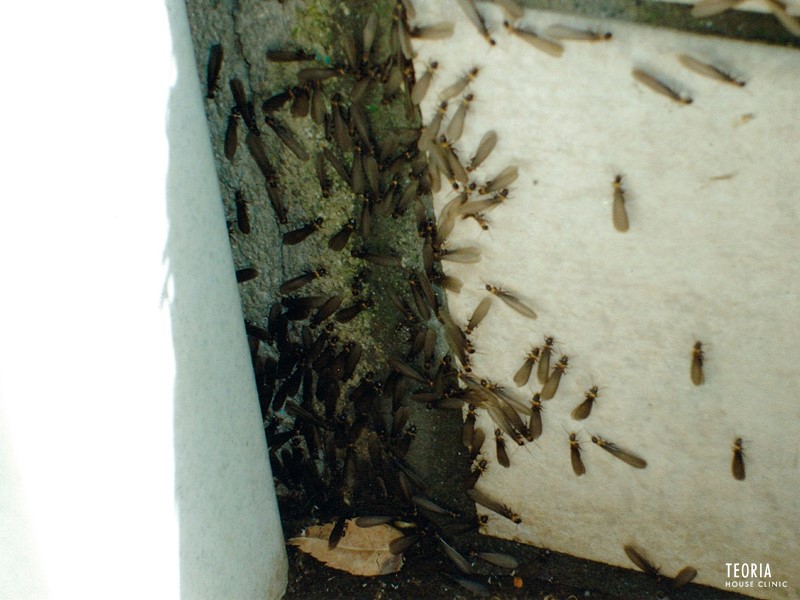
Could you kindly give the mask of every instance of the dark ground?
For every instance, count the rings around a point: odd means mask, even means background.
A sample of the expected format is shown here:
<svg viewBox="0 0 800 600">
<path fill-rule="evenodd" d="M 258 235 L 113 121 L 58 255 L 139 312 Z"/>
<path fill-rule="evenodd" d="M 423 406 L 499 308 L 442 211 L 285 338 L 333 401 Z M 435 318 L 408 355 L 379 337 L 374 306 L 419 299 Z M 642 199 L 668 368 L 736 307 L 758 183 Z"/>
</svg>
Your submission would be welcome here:
<svg viewBox="0 0 800 600">
<path fill-rule="evenodd" d="M 468 555 L 470 550 L 508 553 L 519 560 L 521 566 L 514 572 L 489 565 L 479 560 L 473 562 L 478 574 L 470 577 L 487 585 L 491 597 L 497 600 L 516 599 L 555 600 L 650 600 L 661 599 L 684 600 L 736 600 L 748 597 L 693 584 L 675 591 L 669 589 L 669 580 L 659 581 L 643 573 L 579 559 L 558 553 L 467 532 L 449 541 L 463 554 Z M 289 561 L 289 581 L 285 600 L 312 600 L 335 599 L 370 600 L 441 599 L 466 600 L 480 596 L 464 588 L 450 577 L 463 577 L 433 539 L 425 539 L 406 553 L 406 562 L 399 573 L 376 577 L 358 577 L 328 567 L 293 547 L 288 547 Z M 287 538 L 300 532 L 287 531 Z"/>
</svg>

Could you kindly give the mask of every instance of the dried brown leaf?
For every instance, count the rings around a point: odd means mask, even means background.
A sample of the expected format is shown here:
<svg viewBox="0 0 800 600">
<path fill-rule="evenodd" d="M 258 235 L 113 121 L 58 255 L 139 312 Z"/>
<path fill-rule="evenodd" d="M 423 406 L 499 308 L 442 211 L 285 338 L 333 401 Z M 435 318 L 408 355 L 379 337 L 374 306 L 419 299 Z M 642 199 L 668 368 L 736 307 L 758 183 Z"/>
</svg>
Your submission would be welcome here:
<svg viewBox="0 0 800 600">
<path fill-rule="evenodd" d="M 287 542 L 332 568 L 345 571 L 358 576 L 373 576 L 389 574 L 399 571 L 403 564 L 403 555 L 390 553 L 389 547 L 392 541 L 403 536 L 400 531 L 389 525 L 361 528 L 352 519 L 347 521 L 345 533 L 335 548 L 330 549 L 327 543 L 336 521 L 319 526 L 311 526 L 306 529 L 304 536 L 292 538 Z"/>
</svg>

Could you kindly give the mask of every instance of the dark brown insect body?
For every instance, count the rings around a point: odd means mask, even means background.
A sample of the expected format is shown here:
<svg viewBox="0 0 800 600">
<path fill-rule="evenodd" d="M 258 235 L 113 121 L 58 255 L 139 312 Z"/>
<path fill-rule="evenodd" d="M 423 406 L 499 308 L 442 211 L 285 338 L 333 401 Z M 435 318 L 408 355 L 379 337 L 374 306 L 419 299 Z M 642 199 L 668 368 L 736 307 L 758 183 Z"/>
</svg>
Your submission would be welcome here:
<svg viewBox="0 0 800 600">
<path fill-rule="evenodd" d="M 218 80 L 222 65 L 223 59 L 223 48 L 221 44 L 215 44 L 210 48 L 207 69 L 207 99 L 213 99 L 218 88 Z"/>
<path fill-rule="evenodd" d="M 540 383 L 543 384 L 548 380 L 549 374 L 550 359 L 554 343 L 554 338 L 551 336 L 545 336 L 544 341 L 544 345 L 541 351 L 537 371 L 537 376 Z"/>
<path fill-rule="evenodd" d="M 241 233 L 245 234 L 249 234 L 251 230 L 248 208 L 242 192 L 241 190 L 235 190 L 235 200 L 237 219 L 237 225 Z"/>
<path fill-rule="evenodd" d="M 689 97 L 684 97 L 667 85 L 653 76 L 639 69 L 633 69 L 632 74 L 635 79 L 649 88 L 654 91 L 669 98 L 679 104 L 688 105 L 694 101 Z"/>
<path fill-rule="evenodd" d="M 498 428 L 495 432 L 496 452 L 498 463 L 507 468 L 510 467 L 510 461 L 507 453 L 505 441 L 502 430 Z"/>
<path fill-rule="evenodd" d="M 678 589 L 686 585 L 692 581 L 697 575 L 697 569 L 691 566 L 687 566 L 682 569 L 673 579 L 671 585 L 672 589 Z"/>
<path fill-rule="evenodd" d="M 308 271 L 296 277 L 286 281 L 279 286 L 279 292 L 282 294 L 286 294 L 297 290 L 318 278 L 326 275 L 327 271 L 322 267 L 314 271 Z"/>
<path fill-rule="evenodd" d="M 492 294 L 498 297 L 510 307 L 519 313 L 531 319 L 537 319 L 537 314 L 532 309 L 523 303 L 514 295 L 495 286 L 486 283 L 485 289 Z"/>
<path fill-rule="evenodd" d="M 678 55 L 679 62 L 687 68 L 706 77 L 722 82 L 731 84 L 739 87 L 743 87 L 747 84 L 743 81 L 740 81 L 714 66 L 698 60 L 686 54 Z"/>
<path fill-rule="evenodd" d="M 540 350 L 538 347 L 534 347 L 526 356 L 525 360 L 522 365 L 515 374 L 513 380 L 518 387 L 522 387 L 528 383 L 534 365 L 539 358 Z"/>
<path fill-rule="evenodd" d="M 743 453 L 743 442 L 741 437 L 738 437 L 734 440 L 733 447 L 732 474 L 736 480 L 744 480 L 745 478 L 744 451 Z"/>
<path fill-rule="evenodd" d="M 239 116 L 237 112 L 233 112 L 229 115 L 224 142 L 224 153 L 226 158 L 231 162 L 235 156 L 238 146 L 238 122 Z"/>
<path fill-rule="evenodd" d="M 563 54 L 564 49 L 562 45 L 556 42 L 541 37 L 534 32 L 511 25 L 508 21 L 504 21 L 503 25 L 511 34 L 526 42 L 535 48 L 552 56 L 559 57 Z"/>
<path fill-rule="evenodd" d="M 373 303 L 371 299 L 366 299 L 361 301 L 360 301 L 355 304 L 340 310 L 336 313 L 335 318 L 339 323 L 347 323 L 353 319 L 364 310 L 371 307 Z"/>
<path fill-rule="evenodd" d="M 465 332 L 469 336 L 476 327 L 477 327 L 486 316 L 491 306 L 492 298 L 490 297 L 485 297 L 477 306 L 468 322 Z"/>
<path fill-rule="evenodd" d="M 617 175 L 612 183 L 613 189 L 613 198 L 612 219 L 614 226 L 618 231 L 623 232 L 627 231 L 629 227 L 629 223 L 625 205 L 624 190 L 621 185 L 622 175 Z"/>
<path fill-rule="evenodd" d="M 621 448 L 615 444 L 605 440 L 599 436 L 591 435 L 591 441 L 617 458 L 621 460 L 634 468 L 643 469 L 647 466 L 647 462 L 643 459 Z"/>
<path fill-rule="evenodd" d="M 249 281 L 256 278 L 259 274 L 256 268 L 244 268 L 236 271 L 236 278 L 238 283 Z"/>
<path fill-rule="evenodd" d="M 303 241 L 315 232 L 321 229 L 324 220 L 323 217 L 317 217 L 312 221 L 295 230 L 285 233 L 282 238 L 285 245 L 294 245 Z"/>
<path fill-rule="evenodd" d="M 476 489 L 471 489 L 467 491 L 468 496 L 475 502 L 480 505 L 507 518 L 516 524 L 520 524 L 522 521 L 520 517 L 505 505 L 489 497 L 482 492 Z"/>
<path fill-rule="evenodd" d="M 528 424 L 528 441 L 533 441 L 542 435 L 543 427 L 541 413 L 543 409 L 539 394 L 534 394 L 534 395 L 531 401 L 531 411 Z"/>
<path fill-rule="evenodd" d="M 559 386 L 560 380 L 568 365 L 568 357 L 565 355 L 560 357 L 559 361 L 555 366 L 552 372 L 543 386 L 541 392 L 541 398 L 544 400 L 549 400 L 553 398 L 557 391 Z"/>
<path fill-rule="evenodd" d="M 582 476 L 586 471 L 585 466 L 582 460 L 580 442 L 577 440 L 576 433 L 569 433 L 570 450 L 570 454 L 572 469 L 576 476 Z"/>
<path fill-rule="evenodd" d="M 585 400 L 572 411 L 571 415 L 573 419 L 578 420 L 586 419 L 590 415 L 594 402 L 598 395 L 598 390 L 597 386 L 594 386 L 585 393 Z"/>
<path fill-rule="evenodd" d="M 700 385 L 704 383 L 704 373 L 703 369 L 704 359 L 704 352 L 702 349 L 702 342 L 696 340 L 692 352 L 692 360 L 690 374 L 691 379 L 694 385 Z"/>
<path fill-rule="evenodd" d="M 344 225 L 338 232 L 331 237 L 328 244 L 329 248 L 335 251 L 340 251 L 344 248 L 353 232 L 356 228 L 357 224 L 356 220 L 351 218 Z"/>
<path fill-rule="evenodd" d="M 659 568 L 654 566 L 651 562 L 644 557 L 642 553 L 637 550 L 633 545 L 625 545 L 624 548 L 625 553 L 634 564 L 645 573 L 651 576 L 658 578 L 659 576 Z"/>
</svg>

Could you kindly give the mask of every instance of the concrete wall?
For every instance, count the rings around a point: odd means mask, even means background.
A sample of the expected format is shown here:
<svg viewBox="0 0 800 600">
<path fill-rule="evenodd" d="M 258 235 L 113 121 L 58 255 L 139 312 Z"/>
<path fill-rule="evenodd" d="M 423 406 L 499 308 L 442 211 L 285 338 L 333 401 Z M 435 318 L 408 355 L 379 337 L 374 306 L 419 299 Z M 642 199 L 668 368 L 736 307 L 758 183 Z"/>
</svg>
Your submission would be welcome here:
<svg viewBox="0 0 800 600">
<path fill-rule="evenodd" d="M 283 542 L 243 329 L 239 301 L 183 1 L 121 7 L 98 3 L 8 6 L 2 38 L 10 102 L 3 116 L 4 212 L 0 244 L 5 282 L 0 342 L 0 447 L 2 547 L 0 554 L 0 597 L 9 598 L 278 598 L 287 578 Z"/>
</svg>

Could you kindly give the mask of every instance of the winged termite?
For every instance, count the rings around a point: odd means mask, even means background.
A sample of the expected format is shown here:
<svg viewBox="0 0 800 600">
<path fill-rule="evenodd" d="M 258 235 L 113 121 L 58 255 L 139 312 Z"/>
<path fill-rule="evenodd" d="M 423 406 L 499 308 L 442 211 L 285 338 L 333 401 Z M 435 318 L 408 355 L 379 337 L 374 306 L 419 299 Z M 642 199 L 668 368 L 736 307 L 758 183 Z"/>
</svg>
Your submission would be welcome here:
<svg viewBox="0 0 800 600">
<path fill-rule="evenodd" d="M 290 111 L 293 117 L 302 118 L 308 116 L 310 107 L 311 95 L 309 84 L 304 85 L 304 86 L 296 88 Z"/>
<path fill-rule="evenodd" d="M 702 349 L 702 342 L 696 341 L 692 350 L 692 361 L 690 371 L 690 376 L 693 384 L 700 385 L 704 383 L 704 372 L 703 368 L 704 360 L 704 352 Z"/>
<path fill-rule="evenodd" d="M 328 540 L 328 549 L 332 549 L 336 548 L 341 539 L 344 537 L 347 527 L 347 518 L 343 516 L 337 519 L 334 526 L 331 531 Z"/>
<path fill-rule="evenodd" d="M 480 453 L 485 442 L 485 436 L 484 431 L 480 428 L 475 428 L 473 432 L 472 438 L 468 445 L 468 449 L 471 460 L 474 462 Z"/>
<path fill-rule="evenodd" d="M 468 175 L 465 169 L 461 163 L 452 142 L 442 135 L 434 146 L 435 150 L 434 154 L 440 161 L 440 167 L 451 182 L 457 181 L 466 185 L 468 181 Z"/>
<path fill-rule="evenodd" d="M 615 444 L 606 440 L 605 440 L 598 435 L 591 435 L 591 441 L 611 454 L 634 468 L 643 469 L 647 466 L 647 462 L 643 459 L 621 448 Z"/>
<path fill-rule="evenodd" d="M 745 470 L 744 459 L 743 442 L 741 437 L 738 437 L 734 440 L 733 447 L 732 474 L 736 480 L 745 480 Z"/>
<path fill-rule="evenodd" d="M 435 24 L 422 26 L 415 26 L 409 30 L 409 35 L 413 38 L 427 40 L 437 40 L 449 38 L 453 35 L 454 29 L 454 23 L 451 21 L 444 21 Z"/>
<path fill-rule="evenodd" d="M 594 386 L 585 393 L 585 400 L 572 411 L 571 414 L 572 418 L 576 420 L 581 420 L 585 419 L 590 415 L 594 402 L 598 395 L 598 386 Z"/>
<path fill-rule="evenodd" d="M 450 142 L 455 142 L 459 140 L 463 132 L 465 117 L 471 103 L 474 99 L 474 95 L 470 93 L 465 96 L 448 124 L 446 131 L 446 136 Z"/>
<path fill-rule="evenodd" d="M 371 139 L 370 126 L 365 112 L 361 103 L 357 102 L 352 102 L 350 106 L 350 128 L 356 132 L 361 141 L 362 147 L 362 153 L 370 153 Z"/>
<path fill-rule="evenodd" d="M 362 528 L 369 528 L 391 523 L 397 517 L 389 516 L 371 515 L 369 516 L 360 516 L 355 519 L 355 526 Z"/>
<path fill-rule="evenodd" d="M 787 31 L 793 35 L 800 36 L 800 22 L 795 18 L 789 15 L 786 9 L 786 3 L 775 0 L 764 0 L 767 6 L 772 12 Z"/>
<path fill-rule="evenodd" d="M 516 524 L 522 523 L 522 519 L 513 511 L 503 504 L 491 498 L 484 493 L 476 489 L 471 489 L 467 491 L 467 495 L 475 502 L 483 507 L 496 513 L 510 520 Z"/>
<path fill-rule="evenodd" d="M 564 50 L 562 45 L 558 43 L 539 36 L 534 32 L 530 30 L 519 28 L 511 24 L 507 21 L 503 21 L 503 25 L 511 34 L 526 42 L 535 48 L 554 57 L 558 57 L 562 56 Z"/>
<path fill-rule="evenodd" d="M 472 215 L 492 210 L 504 202 L 508 199 L 509 191 L 508 189 L 504 189 L 499 192 L 493 194 L 488 198 L 468 202 L 458 208 L 457 212 L 462 216 L 468 215 Z"/>
<path fill-rule="evenodd" d="M 270 97 L 262 103 L 262 109 L 264 113 L 271 113 L 280 109 L 288 102 L 294 98 L 294 93 L 291 88 L 289 88 Z"/>
<path fill-rule="evenodd" d="M 315 157 L 315 170 L 323 198 L 326 198 L 330 196 L 332 189 L 332 183 L 328 176 L 326 171 L 324 155 L 321 153 L 317 153 Z"/>
<path fill-rule="evenodd" d="M 498 428 L 495 431 L 495 439 L 496 455 L 498 463 L 507 468 L 510 467 L 510 462 L 506 447 L 505 439 L 503 435 L 503 431 Z"/>
<path fill-rule="evenodd" d="M 441 536 L 437 535 L 437 539 L 444 550 L 447 557 L 451 560 L 458 570 L 465 574 L 471 574 L 474 572 L 468 560 L 452 546 L 445 541 Z"/>
<path fill-rule="evenodd" d="M 669 98 L 679 104 L 688 105 L 693 102 L 692 98 L 687 96 L 683 96 L 679 93 L 652 75 L 640 69 L 634 68 L 632 71 L 632 75 L 636 80 L 652 90 L 660 94 Z"/>
<path fill-rule="evenodd" d="M 517 179 L 519 174 L 516 166 L 512 165 L 504 169 L 494 178 L 479 188 L 479 193 L 483 195 L 501 191 L 506 188 Z"/>
<path fill-rule="evenodd" d="M 490 222 L 483 213 L 467 213 L 462 215 L 462 221 L 470 218 L 474 220 L 479 226 L 483 231 L 488 231 L 490 227 L 489 224 Z"/>
<path fill-rule="evenodd" d="M 301 69 L 297 72 L 297 77 L 300 82 L 321 81 L 345 75 L 345 70 L 341 67 L 334 66 L 330 67 L 309 67 Z"/>
<path fill-rule="evenodd" d="M 629 559 L 641 570 L 648 575 L 655 577 L 660 577 L 659 568 L 654 566 L 639 550 L 632 545 L 631 544 L 624 545 L 624 550 Z"/>
<path fill-rule="evenodd" d="M 422 374 L 413 367 L 398 359 L 394 358 L 390 358 L 388 361 L 390 366 L 396 371 L 405 377 L 406 377 L 427 385 L 431 385 L 432 381 L 430 377 Z"/>
<path fill-rule="evenodd" d="M 519 561 L 514 557 L 504 553 L 486 552 L 476 552 L 474 555 L 486 562 L 499 567 L 514 570 L 519 566 Z"/>
<path fill-rule="evenodd" d="M 315 232 L 320 230 L 324 221 L 323 217 L 317 217 L 312 221 L 292 231 L 286 232 L 283 236 L 282 240 L 285 245 L 294 245 L 303 241 Z"/>
<path fill-rule="evenodd" d="M 579 29 L 559 24 L 555 24 L 550 26 L 545 30 L 545 34 L 549 37 L 561 40 L 580 41 L 600 41 L 609 40 L 613 37 L 611 32 L 601 33 L 596 31 Z"/>
<path fill-rule="evenodd" d="M 341 95 L 337 93 L 331 98 L 331 109 L 333 124 L 333 134 L 337 145 L 342 152 L 349 152 L 352 148 L 352 142 L 347 122 L 343 114 L 342 99 Z M 347 181 L 350 177 L 343 177 Z"/>
<path fill-rule="evenodd" d="M 221 44 L 213 44 L 209 51 L 209 57 L 207 65 L 207 99 L 213 99 L 218 88 L 218 82 L 223 60 L 223 48 Z"/>
<path fill-rule="evenodd" d="M 389 267 L 402 266 L 402 258 L 396 255 L 388 253 L 371 251 L 365 248 L 351 250 L 351 256 L 365 260 L 379 266 Z"/>
<path fill-rule="evenodd" d="M 580 443 L 577 439 L 577 433 L 569 433 L 570 453 L 570 458 L 573 471 L 576 476 L 582 476 L 586 471 L 581 455 L 581 450 Z"/>
<path fill-rule="evenodd" d="M 329 150 L 326 147 L 322 152 L 325 157 L 337 173 L 344 181 L 348 186 L 351 185 L 351 179 L 350 174 L 340 159 Z"/>
<path fill-rule="evenodd" d="M 468 322 L 465 332 L 469 336 L 486 316 L 491 306 L 492 300 L 491 296 L 488 296 L 481 300 L 481 301 L 474 310 Z"/>
<path fill-rule="evenodd" d="M 686 566 L 672 579 L 671 585 L 672 589 L 678 589 L 690 583 L 698 574 L 697 569 L 691 566 Z"/>
<path fill-rule="evenodd" d="M 562 376 L 568 365 L 568 358 L 566 355 L 562 355 L 544 384 L 541 391 L 541 396 L 543 400 L 548 400 L 552 399 L 557 391 Z"/>
<path fill-rule="evenodd" d="M 246 138 L 246 143 L 252 157 L 256 163 L 266 180 L 270 180 L 276 177 L 276 171 L 272 166 L 267 155 L 266 150 L 261 137 L 249 132 Z"/>
<path fill-rule="evenodd" d="M 350 218 L 338 232 L 331 237 L 328 244 L 329 248 L 335 251 L 340 251 L 344 248 L 357 225 L 356 219 Z"/>
<path fill-rule="evenodd" d="M 625 193 L 621 183 L 622 175 L 617 175 L 612 183 L 613 191 L 612 221 L 617 231 L 623 232 L 627 231 L 629 227 L 629 223 L 625 205 Z"/>
<path fill-rule="evenodd" d="M 433 61 L 429 63 L 427 70 L 417 79 L 411 92 L 411 100 L 415 105 L 419 105 L 424 98 L 429 88 L 434 75 L 438 67 L 438 61 Z"/>
<path fill-rule="evenodd" d="M 371 13 L 367 19 L 362 34 L 362 55 L 361 59 L 362 63 L 368 63 L 369 59 L 375 40 L 378 29 L 378 21 L 376 13 Z"/>
<path fill-rule="evenodd" d="M 524 15 L 524 9 L 513 0 L 492 0 L 492 2 L 500 7 L 508 18 L 516 20 L 522 18 Z"/>
<path fill-rule="evenodd" d="M 314 327 L 320 324 L 336 312 L 342 304 L 343 299 L 341 295 L 336 295 L 331 297 L 321 306 L 319 308 L 313 317 L 311 318 L 310 325 Z"/>
<path fill-rule="evenodd" d="M 279 288 L 279 292 L 282 294 L 286 294 L 298 290 L 314 280 L 327 274 L 326 268 L 321 267 L 312 271 L 308 271 L 298 276 L 288 280 L 282 283 Z"/>
<path fill-rule="evenodd" d="M 690 70 L 709 78 L 722 82 L 731 84 L 740 87 L 744 87 L 746 82 L 735 79 L 731 75 L 712 65 L 701 61 L 689 55 L 682 54 L 677 57 L 681 64 Z"/>
<path fill-rule="evenodd" d="M 531 400 L 531 407 L 528 425 L 528 441 L 533 441 L 542 435 L 543 428 L 542 417 L 541 415 L 543 408 L 540 398 L 540 394 L 536 393 Z"/>
<path fill-rule="evenodd" d="M 469 592 L 479 597 L 490 598 L 492 597 L 489 587 L 485 583 L 464 577 L 448 574 L 447 576 Z"/>
<path fill-rule="evenodd" d="M 488 131 L 484 135 L 479 143 L 475 154 L 471 160 L 467 168 L 467 171 L 471 172 L 480 166 L 483 162 L 490 154 L 496 145 L 497 139 L 497 134 L 493 131 Z"/>
<path fill-rule="evenodd" d="M 464 283 L 457 277 L 441 274 L 431 279 L 432 282 L 447 290 L 457 294 L 460 293 Z"/>
<path fill-rule="evenodd" d="M 743 1 L 741 0 L 697 0 L 692 8 L 691 13 L 692 17 L 701 18 L 712 16 L 721 13 L 730 9 Z"/>
<path fill-rule="evenodd" d="M 234 111 L 229 115 L 227 125 L 224 141 L 224 156 L 230 161 L 232 161 L 238 148 L 238 123 L 239 117 L 238 113 Z"/>
<path fill-rule="evenodd" d="M 240 269 L 236 271 L 236 275 L 237 283 L 241 283 L 249 281 L 255 279 L 259 274 L 257 269 L 251 267 L 247 268 Z"/>
<path fill-rule="evenodd" d="M 511 308 L 520 314 L 531 319 L 536 319 L 537 315 L 535 311 L 523 303 L 514 295 L 509 292 L 490 284 L 486 284 L 485 289 L 490 293 L 498 297 Z"/>
<path fill-rule="evenodd" d="M 265 119 L 266 124 L 273 130 L 286 147 L 294 153 L 299 160 L 304 161 L 308 160 L 309 156 L 299 141 L 295 137 L 291 130 L 277 119 L 266 114 Z"/>
<path fill-rule="evenodd" d="M 475 0 L 457 0 L 459 5 L 467 17 L 477 30 L 482 37 L 492 46 L 496 45 L 496 41 L 491 36 L 489 32 L 484 18 L 479 12 L 474 1 Z"/>
<path fill-rule="evenodd" d="M 251 230 L 251 225 L 247 203 L 244 199 L 244 196 L 241 190 L 236 190 L 234 199 L 236 210 L 237 220 L 237 226 L 241 233 L 245 234 L 249 234 Z"/>
<path fill-rule="evenodd" d="M 448 249 L 442 248 L 435 251 L 435 260 L 454 262 L 464 264 L 474 264 L 480 262 L 481 250 L 479 247 L 470 246 L 468 247 L 464 247 L 452 249 Z"/>
<path fill-rule="evenodd" d="M 447 515 L 455 518 L 459 514 L 451 510 L 441 506 L 426 496 L 418 494 L 412 496 L 411 500 L 413 504 L 428 511 L 436 514 Z"/>
<path fill-rule="evenodd" d="M 462 444 L 469 449 L 471 447 L 475 430 L 476 414 L 476 407 L 473 403 L 468 406 L 468 411 L 462 427 Z"/>
<path fill-rule="evenodd" d="M 477 405 L 486 409 L 491 417 L 501 430 L 511 436 L 518 445 L 524 445 L 525 441 L 530 435 L 528 428 L 512 405 L 503 400 L 490 396 L 482 400 L 477 398 L 473 400 Z M 525 412 L 531 409 L 526 408 Z"/>
<path fill-rule="evenodd" d="M 480 70 L 478 67 L 473 67 L 470 71 L 442 90 L 438 96 L 441 101 L 449 101 L 450 99 L 463 92 L 466 87 L 476 78 Z"/>
<path fill-rule="evenodd" d="M 420 135 L 417 143 L 420 150 L 425 151 L 430 151 L 438 135 L 442 120 L 447 110 L 448 105 L 447 101 L 441 101 L 438 106 L 436 113 L 429 123 L 424 129 Z"/>
<path fill-rule="evenodd" d="M 513 378 L 514 383 L 519 387 L 521 387 L 527 384 L 533 367 L 536 363 L 540 354 L 540 349 L 537 347 L 533 347 L 527 354 L 521 367 L 518 369 Z"/>
<path fill-rule="evenodd" d="M 463 488 L 466 490 L 473 489 L 482 475 L 488 468 L 489 464 L 487 460 L 483 458 L 479 460 L 476 460 L 472 466 L 470 473 L 465 480 Z"/>
<path fill-rule="evenodd" d="M 235 110 L 243 119 L 248 128 L 252 134 L 258 136 L 260 133 L 256 120 L 254 107 L 252 102 L 248 101 L 244 86 L 241 80 L 234 78 L 229 81 L 230 88 L 235 102 Z"/>
</svg>

